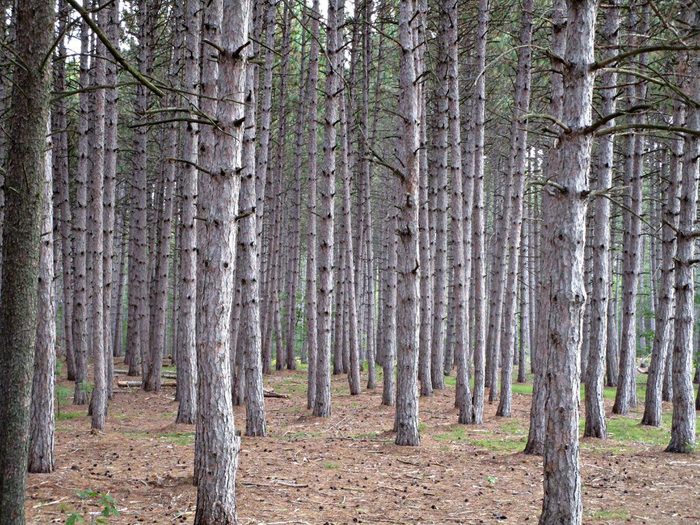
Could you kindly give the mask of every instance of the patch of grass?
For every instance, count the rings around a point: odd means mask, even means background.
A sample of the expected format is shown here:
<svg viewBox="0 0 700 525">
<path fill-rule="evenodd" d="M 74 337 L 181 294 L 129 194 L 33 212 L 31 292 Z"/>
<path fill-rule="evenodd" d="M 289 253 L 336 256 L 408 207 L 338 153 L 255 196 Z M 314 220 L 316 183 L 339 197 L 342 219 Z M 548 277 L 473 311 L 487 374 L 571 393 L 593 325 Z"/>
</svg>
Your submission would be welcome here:
<svg viewBox="0 0 700 525">
<path fill-rule="evenodd" d="M 448 432 L 436 434 L 434 437 L 436 440 L 445 442 L 460 441 L 464 441 L 466 438 L 466 432 L 464 426 L 453 426 L 452 429 Z"/>
<path fill-rule="evenodd" d="M 510 419 L 500 424 L 501 431 L 507 434 L 512 435 L 516 435 L 521 436 L 527 434 L 527 430 L 519 420 Z"/>
<path fill-rule="evenodd" d="M 597 521 L 610 520 L 627 520 L 630 518 L 630 514 L 627 510 L 623 509 L 613 509 L 609 510 L 603 510 L 595 511 L 590 514 L 590 518 Z"/>
<path fill-rule="evenodd" d="M 340 468 L 340 466 L 338 463 L 332 462 L 324 462 L 323 467 L 325 468 L 323 469 L 335 470 Z"/>
<path fill-rule="evenodd" d="M 61 385 L 56 385 L 55 389 L 55 393 L 59 407 L 70 404 L 72 401 L 73 394 L 73 390 L 67 386 Z"/>
<path fill-rule="evenodd" d="M 518 452 L 523 450 L 526 442 L 525 436 L 516 439 L 508 438 L 499 438 L 471 440 L 470 443 L 476 446 L 487 449 L 494 452 L 505 453 L 511 453 Z"/>
<path fill-rule="evenodd" d="M 194 444 L 195 436 L 195 432 L 171 432 L 167 433 L 164 433 L 159 436 L 160 439 L 177 445 L 184 446 L 189 446 Z"/>
<path fill-rule="evenodd" d="M 56 421 L 62 421 L 78 419 L 82 417 L 86 416 L 86 413 L 81 411 L 82 412 L 60 412 L 56 414 Z"/>
<path fill-rule="evenodd" d="M 533 385 L 530 383 L 512 383 L 512 391 L 514 394 L 529 395 L 533 395 Z"/>
<path fill-rule="evenodd" d="M 418 427 L 419 434 L 420 433 L 422 433 L 426 431 L 427 427 L 427 425 L 423 422 L 419 422 Z"/>
<path fill-rule="evenodd" d="M 670 441 L 670 421 L 664 422 L 660 428 L 639 425 L 639 419 L 636 415 L 633 417 L 615 417 L 607 419 L 607 425 L 609 438 L 620 441 L 630 442 L 648 445 L 664 446 Z M 670 420 L 670 413 L 668 417 Z"/>
</svg>

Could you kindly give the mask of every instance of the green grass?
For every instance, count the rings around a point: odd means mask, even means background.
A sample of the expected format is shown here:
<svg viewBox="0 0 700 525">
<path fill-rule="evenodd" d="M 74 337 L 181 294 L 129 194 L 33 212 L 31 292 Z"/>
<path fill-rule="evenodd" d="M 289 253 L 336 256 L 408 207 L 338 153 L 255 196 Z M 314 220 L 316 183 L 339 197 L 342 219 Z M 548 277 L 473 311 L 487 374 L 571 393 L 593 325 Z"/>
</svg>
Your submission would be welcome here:
<svg viewBox="0 0 700 525">
<path fill-rule="evenodd" d="M 447 432 L 443 433 L 436 434 L 434 437 L 436 440 L 445 442 L 462 441 L 466 440 L 466 432 L 464 426 L 453 426 L 451 430 Z"/>
<path fill-rule="evenodd" d="M 61 385 L 56 385 L 55 392 L 58 404 L 59 407 L 67 405 L 72 402 L 73 394 L 73 390 L 67 386 Z"/>
<path fill-rule="evenodd" d="M 189 446 L 194 444 L 195 436 L 195 432 L 171 432 L 167 433 L 159 434 L 159 439 L 178 445 L 183 446 Z"/>
<path fill-rule="evenodd" d="M 594 511 L 590 514 L 590 518 L 595 521 L 614 520 L 618 520 L 622 521 L 630 519 L 630 514 L 627 510 L 623 509 L 612 509 L 610 510 L 604 510 Z"/>
<path fill-rule="evenodd" d="M 56 415 L 56 421 L 61 421 L 78 419 L 86 416 L 86 412 L 83 411 L 79 412 L 72 412 L 58 412 Z"/>
<path fill-rule="evenodd" d="M 335 470 L 340 468 L 340 466 L 338 463 L 332 462 L 324 462 L 323 467 L 325 468 L 323 469 Z"/>
<path fill-rule="evenodd" d="M 313 438 L 321 436 L 321 432 L 308 432 L 299 431 L 295 432 L 287 432 L 278 436 L 282 439 L 292 442 L 304 440 Z"/>
</svg>

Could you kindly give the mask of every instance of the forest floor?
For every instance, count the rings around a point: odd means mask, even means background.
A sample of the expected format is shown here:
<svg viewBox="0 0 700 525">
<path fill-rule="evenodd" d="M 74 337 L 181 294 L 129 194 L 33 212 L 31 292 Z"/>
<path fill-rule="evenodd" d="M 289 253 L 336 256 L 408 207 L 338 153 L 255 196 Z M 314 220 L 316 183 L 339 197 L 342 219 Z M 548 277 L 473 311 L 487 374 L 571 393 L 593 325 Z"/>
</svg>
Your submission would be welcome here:
<svg viewBox="0 0 700 525">
<path fill-rule="evenodd" d="M 265 378 L 266 388 L 289 395 L 289 399 L 266 398 L 269 438 L 243 438 L 237 482 L 238 513 L 241 524 L 451 524 L 536 523 L 542 499 L 542 459 L 521 454 L 527 435 L 531 385 L 514 385 L 514 409 L 512 418 L 495 418 L 495 405 L 487 405 L 485 425 L 476 427 L 457 425 L 453 386 L 420 400 L 421 447 L 395 447 L 391 431 L 394 408 L 381 406 L 381 388 L 350 397 L 345 376 L 333 377 L 333 417 L 326 419 L 313 418 L 306 409 L 306 372 L 279 372 Z M 67 523 L 91 523 L 114 506 L 120 514 L 103 519 L 110 524 L 193 523 L 196 495 L 192 482 L 194 426 L 172 424 L 177 412 L 173 387 L 166 387 L 159 393 L 146 393 L 137 388 L 115 388 L 105 432 L 92 434 L 85 408 L 71 405 L 72 384 L 61 381 L 57 387 L 59 406 L 56 437 L 56 472 L 29 475 L 26 504 L 29 524 Z M 609 422 L 611 439 L 581 441 L 585 524 L 700 524 L 700 454 L 673 455 L 662 452 L 669 439 L 670 413 L 665 413 L 663 429 L 639 427 L 640 412 L 628 417 L 613 417 Z M 245 424 L 244 408 L 236 407 L 236 424 Z"/>
</svg>

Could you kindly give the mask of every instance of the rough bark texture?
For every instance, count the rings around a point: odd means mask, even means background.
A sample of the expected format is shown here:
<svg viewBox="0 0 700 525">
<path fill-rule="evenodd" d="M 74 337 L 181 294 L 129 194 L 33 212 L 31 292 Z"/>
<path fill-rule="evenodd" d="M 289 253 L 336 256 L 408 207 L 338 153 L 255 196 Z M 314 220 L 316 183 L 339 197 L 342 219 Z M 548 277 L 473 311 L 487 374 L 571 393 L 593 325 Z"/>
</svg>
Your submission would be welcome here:
<svg viewBox="0 0 700 525">
<path fill-rule="evenodd" d="M 519 269 L 521 265 L 520 256 L 524 202 L 527 141 L 527 123 L 526 116 L 529 110 L 532 54 L 531 50 L 532 32 L 533 4 L 532 0 L 523 0 L 520 33 L 520 47 L 518 51 L 518 62 L 517 66 L 515 104 L 511 140 L 511 151 L 510 168 L 513 184 L 510 221 L 509 253 L 506 283 L 504 294 L 503 328 L 504 332 L 501 347 L 502 354 L 501 387 L 497 416 L 511 417 L 513 359 L 515 354 L 516 316 L 517 294 Z"/>
<path fill-rule="evenodd" d="M 545 387 L 547 397 L 545 405 L 544 488 L 543 510 L 539 521 L 540 525 L 580 524 L 582 520 L 582 501 L 579 459 L 579 358 L 585 290 L 583 270 L 587 201 L 583 197 L 587 194 L 592 138 L 585 128 L 591 123 L 594 74 L 590 67 L 594 60 L 595 25 L 597 6 L 595 0 L 568 0 L 567 48 L 564 56 L 569 66 L 564 69 L 563 82 L 562 119 L 570 131 L 559 134 L 552 161 L 552 179 L 564 189 L 544 187 L 542 207 L 544 225 L 549 225 L 548 231 L 543 230 L 544 284 L 549 296 L 549 312 L 545 318 L 547 339 Z"/>
<path fill-rule="evenodd" d="M 0 382 L 13 388 L 0 388 L 0 522 L 9 525 L 23 525 L 25 521 L 24 506 L 32 381 L 37 315 L 37 290 L 39 267 L 45 168 L 46 135 L 48 120 L 50 77 L 48 57 L 53 43 L 54 4 L 39 0 L 29 0 L 16 4 L 16 60 L 20 65 L 14 67 L 8 142 L 7 170 L 5 177 L 5 186 L 17 189 L 6 194 L 4 225 L 5 238 L 2 247 L 2 297 L 0 307 Z"/>
<path fill-rule="evenodd" d="M 486 304 L 485 227 L 484 204 L 484 132 L 486 93 L 485 80 L 486 48 L 489 17 L 487 0 L 479 0 L 478 25 L 476 40 L 476 70 L 480 72 L 475 84 L 473 124 L 474 143 L 473 160 L 474 171 L 473 180 L 474 193 L 473 210 L 473 239 L 474 311 L 474 366 L 473 421 L 476 425 L 483 423 L 485 377 L 486 324 L 487 319 Z"/>
<path fill-rule="evenodd" d="M 195 422 L 196 407 L 197 377 L 195 332 L 196 320 L 196 277 L 197 255 L 197 231 L 195 223 L 198 174 L 195 167 L 198 162 L 199 125 L 190 121 L 182 132 L 182 155 L 186 162 L 180 169 L 181 176 L 179 180 L 181 214 L 180 221 L 180 267 L 179 271 L 177 353 L 178 412 L 176 422 L 191 424 Z M 196 105 L 200 76 L 200 33 L 201 17 L 200 2 L 196 0 L 188 0 L 184 20 L 184 35 L 183 80 L 185 89 L 192 94 L 188 98 L 189 105 Z"/>
<path fill-rule="evenodd" d="M 55 466 L 54 447 L 55 420 L 54 409 L 54 377 L 56 361 L 56 323 L 53 280 L 54 276 L 52 180 L 52 162 L 51 139 L 47 143 L 44 170 L 44 185 L 38 291 L 38 300 L 34 368 L 32 389 L 28 465 L 28 471 L 35 473 L 48 473 L 53 471 Z"/>
<path fill-rule="evenodd" d="M 311 23 L 311 38 L 309 59 L 308 86 L 308 112 L 309 116 L 307 154 L 309 161 L 308 168 L 308 185 L 306 263 L 306 289 L 305 306 L 306 328 L 306 348 L 308 362 L 307 385 L 307 409 L 313 409 L 315 402 L 316 391 L 317 349 L 317 259 L 317 216 L 316 211 L 317 189 L 317 116 L 318 96 L 317 92 L 320 48 L 319 43 L 319 0 L 314 0 L 310 15 Z"/>
<path fill-rule="evenodd" d="M 397 221 L 398 248 L 397 253 L 397 306 L 396 310 L 397 348 L 396 445 L 419 446 L 417 374 L 419 331 L 419 286 L 420 269 L 418 249 L 418 236 L 419 214 L 418 206 L 419 188 L 419 102 L 415 63 L 416 33 L 415 26 L 418 12 L 417 3 L 413 0 L 401 0 L 399 6 L 399 24 L 400 62 L 399 83 L 401 95 L 399 105 L 401 138 L 398 157 L 403 165 Z"/>
<path fill-rule="evenodd" d="M 697 134 L 700 129 L 700 109 L 688 106 L 686 126 L 695 132 L 695 136 L 688 134 L 684 137 L 683 177 L 681 185 L 679 226 L 675 264 L 675 289 L 676 301 L 672 368 L 673 376 L 673 409 L 671 439 L 666 452 L 691 453 L 696 445 L 696 419 L 692 380 L 693 335 L 694 325 L 694 276 L 692 266 L 695 256 L 695 241 L 691 234 L 695 226 L 697 215 L 697 199 L 700 156 L 700 139 Z M 697 98 L 700 94 L 700 65 L 697 53 L 685 55 L 680 66 L 690 80 L 687 93 L 690 97 Z M 691 31 L 690 42 L 694 45 L 700 44 L 700 16 L 693 2 L 688 2 L 685 6 L 684 20 Z"/>
<path fill-rule="evenodd" d="M 333 288 L 333 276 L 334 206 L 336 161 L 335 154 L 337 132 L 336 127 L 339 111 L 339 73 L 340 59 L 338 27 L 343 17 L 341 0 L 329 0 L 327 20 L 327 44 L 328 70 L 326 76 L 323 157 L 323 165 L 319 182 L 318 216 L 320 221 L 318 261 L 318 290 L 317 317 L 318 325 L 316 381 L 316 395 L 313 412 L 314 416 L 327 417 L 331 416 L 330 368 Z"/>
<path fill-rule="evenodd" d="M 610 220 L 611 204 L 608 198 L 599 198 L 594 201 L 594 221 L 591 244 L 592 258 L 592 276 L 590 306 L 589 351 L 587 372 L 585 378 L 585 409 L 586 413 L 584 437 L 607 438 L 603 392 L 603 383 L 605 372 L 605 359 L 608 342 L 608 302 L 611 289 L 609 280 L 610 246 Z M 599 144 L 599 155 L 597 167 L 596 183 L 598 191 L 604 191 L 612 186 L 612 176 L 614 145 L 614 134 L 609 134 L 602 137 Z M 619 6 L 617 0 L 613 0 L 607 9 L 601 38 L 610 48 L 604 53 L 607 57 L 615 53 L 618 41 L 619 21 Z M 601 85 L 607 88 L 602 90 L 603 108 L 603 115 L 612 114 L 615 110 L 615 103 L 617 76 L 616 71 L 605 71 L 601 76 Z M 615 125 L 612 120 L 607 126 Z"/>
<path fill-rule="evenodd" d="M 217 105 L 216 114 L 218 126 L 204 130 L 201 147 L 213 149 L 208 173 L 200 172 L 200 216 L 199 234 L 201 262 L 199 268 L 197 346 L 199 379 L 197 424 L 199 428 L 196 444 L 199 467 L 197 471 L 197 508 L 194 521 L 196 525 L 223 525 L 236 523 L 235 477 L 237 468 L 240 438 L 236 436 L 233 415 L 229 358 L 230 334 L 229 325 L 235 285 L 234 272 L 238 206 L 244 117 L 244 106 L 236 102 L 244 99 L 246 80 L 246 57 L 237 51 L 247 44 L 251 4 L 245 0 L 216 0 L 205 14 L 210 40 L 222 51 L 208 57 L 202 70 L 202 82 L 216 82 Z M 205 51 L 208 55 L 215 52 L 215 48 Z"/>
</svg>

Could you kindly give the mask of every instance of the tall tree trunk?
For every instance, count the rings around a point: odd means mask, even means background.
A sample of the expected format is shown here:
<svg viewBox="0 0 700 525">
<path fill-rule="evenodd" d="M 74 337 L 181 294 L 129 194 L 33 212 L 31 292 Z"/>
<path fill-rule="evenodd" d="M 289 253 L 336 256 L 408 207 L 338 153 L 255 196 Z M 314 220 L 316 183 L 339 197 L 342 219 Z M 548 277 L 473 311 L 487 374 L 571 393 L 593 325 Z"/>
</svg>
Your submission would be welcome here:
<svg viewBox="0 0 700 525">
<path fill-rule="evenodd" d="M 330 367 L 332 317 L 331 313 L 333 297 L 333 267 L 334 217 L 335 213 L 333 200 L 335 192 L 336 161 L 335 154 L 337 132 L 336 125 L 338 118 L 340 95 L 339 91 L 340 43 L 338 32 L 343 20 L 344 0 L 329 0 L 327 20 L 327 43 L 328 69 L 326 76 L 325 97 L 324 138 L 323 151 L 324 161 L 320 179 L 318 205 L 320 222 L 318 264 L 318 298 L 317 311 L 318 327 L 316 379 L 316 395 L 313 412 L 314 416 L 327 417 L 331 415 Z"/>
<path fill-rule="evenodd" d="M 592 276 L 590 306 L 590 318 L 588 368 L 583 380 L 585 384 L 585 411 L 586 415 L 584 437 L 607 438 L 603 392 L 606 350 L 608 346 L 608 303 L 611 290 L 609 275 L 611 241 L 610 214 L 611 206 L 608 198 L 600 197 L 593 202 L 594 212 L 591 247 L 592 255 Z M 614 156 L 614 134 L 603 135 L 600 141 L 596 179 L 597 189 L 603 192 L 612 186 L 612 172 Z M 602 34 L 603 41 L 607 46 L 605 56 L 613 56 L 617 51 L 619 24 L 619 3 L 614 0 L 607 8 Z M 602 72 L 601 79 L 603 104 L 602 109 L 603 115 L 609 115 L 615 112 L 617 75 L 615 70 Z M 612 127 L 615 121 L 611 121 L 607 126 Z"/>
<path fill-rule="evenodd" d="M 656 325 L 648 374 L 644 413 L 641 421 L 641 425 L 660 426 L 662 422 L 662 393 L 664 376 L 667 368 L 673 365 L 667 358 L 674 331 L 673 315 L 675 304 L 674 269 L 676 253 L 676 234 L 680 209 L 680 196 L 682 173 L 683 142 L 681 138 L 673 138 L 669 177 L 663 213 L 664 219 L 662 227 L 662 246 L 661 279 L 658 296 L 658 306 L 655 311 L 655 319 Z M 674 125 L 682 125 L 685 119 L 683 103 L 676 102 L 673 119 Z"/>
<path fill-rule="evenodd" d="M 382 358 L 383 374 L 383 381 L 382 404 L 388 406 L 393 406 L 395 402 L 395 368 L 397 337 L 397 320 L 396 316 L 397 298 L 397 221 L 395 211 L 391 210 L 386 219 L 387 224 L 385 235 L 386 241 L 384 253 L 387 258 L 385 270 L 385 284 L 383 296 L 383 306 L 382 329 L 383 338 L 382 342 L 383 352 Z"/>
<path fill-rule="evenodd" d="M 397 306 L 396 310 L 397 348 L 396 445 L 419 446 L 417 375 L 419 331 L 419 287 L 420 269 L 418 249 L 419 203 L 419 125 L 419 95 L 416 80 L 415 55 L 417 44 L 415 25 L 419 14 L 417 2 L 413 0 L 401 0 L 399 4 L 399 29 L 400 61 L 399 84 L 400 93 L 399 108 L 401 137 L 397 155 L 403 167 L 400 187 L 401 195 L 397 217 Z"/>
<path fill-rule="evenodd" d="M 545 387 L 545 367 L 548 344 L 547 336 L 548 330 L 538 329 L 534 349 L 537 359 L 533 382 L 533 393 L 530 411 L 530 422 L 527 443 L 523 453 L 542 456 L 545 438 L 545 402 L 547 393 Z M 565 0 L 555 0 L 553 4 L 552 23 L 552 52 L 559 56 L 564 56 L 566 49 L 566 34 L 567 24 Z M 540 277 L 538 281 L 537 306 L 539 325 L 542 326 L 543 320 L 549 319 L 549 303 L 550 299 L 543 271 L 547 262 L 544 229 L 540 233 Z M 552 73 L 550 77 L 551 91 L 550 114 L 560 120 L 562 116 L 563 94 L 563 79 L 562 64 L 555 60 L 552 64 Z M 554 172 L 550 166 L 555 160 L 551 149 L 544 161 L 544 169 Z M 545 216 L 545 199 L 543 193 L 541 205 L 541 217 Z"/>
<path fill-rule="evenodd" d="M 180 169 L 179 183 L 181 206 L 180 231 L 180 260 L 178 306 L 179 317 L 178 322 L 177 378 L 179 407 L 176 422 L 190 424 L 195 423 L 197 387 L 196 343 L 195 339 L 196 313 L 197 243 L 197 229 L 195 224 L 198 177 L 196 166 L 198 162 L 199 126 L 194 122 L 189 122 L 183 131 L 182 140 L 182 152 L 185 163 Z M 200 80 L 200 65 L 201 15 L 199 0 L 188 0 L 184 20 L 184 51 L 183 78 L 184 87 L 189 93 L 188 102 L 192 107 L 197 105 Z"/>
<path fill-rule="evenodd" d="M 38 300 L 34 366 L 32 387 L 28 463 L 28 471 L 35 473 L 50 473 L 55 469 L 54 440 L 55 428 L 54 399 L 56 352 L 56 319 L 54 303 L 54 277 L 52 179 L 52 155 L 50 133 L 49 129 L 45 158 L 42 220 L 38 288 Z"/>
<path fill-rule="evenodd" d="M 311 23 L 311 38 L 309 59 L 308 86 L 308 138 L 307 142 L 308 170 L 308 184 L 306 264 L 306 302 L 305 307 L 306 329 L 306 342 L 308 361 L 307 386 L 307 408 L 313 410 L 316 396 L 318 335 L 317 328 L 317 220 L 316 208 L 317 194 L 317 116 L 318 94 L 317 94 L 319 62 L 319 21 L 320 17 L 319 0 L 313 0 L 313 5 L 309 15 Z"/>
<path fill-rule="evenodd" d="M 593 0 L 567 0 L 568 21 L 566 35 L 567 48 L 564 57 L 568 65 L 563 72 L 562 118 L 569 131 L 559 133 L 552 159 L 550 178 L 564 189 L 545 188 L 542 198 L 543 224 L 549 227 L 543 233 L 544 286 L 549 298 L 546 337 L 550 344 L 546 351 L 545 386 L 547 397 L 545 405 L 544 488 L 543 508 L 539 523 L 543 525 L 567 524 L 578 525 L 582 522 L 582 500 L 579 464 L 579 354 L 581 343 L 581 325 L 585 295 L 583 264 L 585 237 L 585 223 L 592 138 L 586 129 L 591 123 L 594 80 L 593 62 L 597 3 Z"/>
<path fill-rule="evenodd" d="M 684 140 L 683 176 L 681 184 L 679 226 L 675 264 L 675 294 L 676 300 L 672 370 L 673 374 L 673 409 L 671 439 L 666 452 L 689 453 L 693 451 L 696 443 L 696 420 L 692 380 L 693 335 L 694 325 L 694 278 L 692 265 L 695 258 L 695 241 L 692 235 L 697 217 L 697 199 L 700 156 L 700 109 L 691 106 L 687 108 L 687 116 L 686 127 L 694 131 L 694 135 L 686 134 Z M 689 82 L 685 90 L 688 97 L 694 100 L 700 96 L 700 69 L 697 62 L 697 54 L 685 53 L 682 58 L 681 70 L 686 71 Z M 684 7 L 684 21 L 690 32 L 689 44 L 697 46 L 700 42 L 700 16 L 693 2 L 687 1 Z"/>
<path fill-rule="evenodd" d="M 92 429 L 104 430 L 107 408 L 107 393 L 104 340 L 104 298 L 103 277 L 104 233 L 103 229 L 104 211 L 103 195 L 104 189 L 105 115 L 105 90 L 98 88 L 94 94 L 92 147 L 91 152 L 92 168 L 89 179 L 88 218 L 88 251 L 90 255 L 92 274 L 90 278 L 91 292 L 91 345 L 93 361 L 93 378 L 94 384 L 90 408 Z M 96 54 L 94 62 L 94 76 L 95 86 L 104 86 L 106 82 L 106 51 L 103 43 L 99 40 L 96 44 Z M 98 14 L 98 22 L 101 28 L 105 28 L 107 11 L 101 9 Z"/>
<path fill-rule="evenodd" d="M 230 331 L 229 326 L 234 289 L 235 251 L 240 180 L 236 175 L 242 168 L 242 143 L 244 128 L 244 106 L 236 102 L 244 99 L 246 80 L 246 57 L 239 52 L 247 43 L 251 4 L 246 0 L 215 0 L 205 14 L 206 38 L 215 45 L 207 53 L 222 49 L 202 69 L 202 94 L 214 91 L 218 99 L 216 114 L 218 126 L 205 128 L 200 141 L 201 149 L 209 149 L 210 171 L 200 173 L 200 210 L 199 239 L 201 260 L 198 270 L 198 302 L 197 345 L 199 381 L 197 422 L 199 429 L 196 443 L 199 466 L 197 473 L 197 508 L 194 521 L 196 525 L 221 525 L 237 523 L 236 512 L 235 481 L 240 443 L 234 425 L 229 362 Z M 205 90 L 206 83 L 217 85 Z"/>
<path fill-rule="evenodd" d="M 73 247 L 73 266 L 72 273 L 74 294 L 73 299 L 73 324 L 72 328 L 75 360 L 75 385 L 73 403 L 79 406 L 87 402 L 86 382 L 87 378 L 87 353 L 88 349 L 87 332 L 86 231 L 87 181 L 88 167 L 88 129 L 89 93 L 82 90 L 79 96 L 78 155 L 75 183 L 75 205 L 72 213 Z M 89 65 L 89 36 L 87 24 L 83 19 L 81 26 L 81 47 L 79 85 L 84 89 L 88 87 Z"/>
<path fill-rule="evenodd" d="M 242 217 L 239 222 L 238 257 L 239 265 L 236 269 L 236 279 L 240 282 L 241 296 L 240 341 L 237 346 L 243 353 L 243 362 L 245 386 L 246 418 L 245 435 L 250 436 L 264 436 L 266 432 L 265 411 L 263 394 L 259 284 L 260 268 L 257 241 L 257 217 L 254 210 L 256 205 L 255 166 L 256 116 L 255 81 L 258 66 L 249 60 L 246 72 L 245 113 L 245 129 L 243 138 L 242 167 L 243 165 L 239 202 Z M 255 58 L 254 54 L 248 58 Z"/>
<path fill-rule="evenodd" d="M 485 232 L 484 201 L 484 162 L 485 158 L 484 145 L 485 111 L 486 96 L 485 79 L 487 35 L 489 21 L 488 0 L 479 0 L 476 42 L 475 63 L 478 76 L 475 83 L 473 125 L 474 144 L 473 159 L 474 172 L 473 177 L 474 196 L 473 205 L 473 254 L 474 298 L 474 362 L 473 423 L 478 424 L 483 423 L 485 375 L 486 323 L 487 318 L 486 305 Z"/>
<path fill-rule="evenodd" d="M 499 403 L 496 415 L 506 417 L 511 417 L 513 359 L 515 352 L 516 307 L 519 269 L 521 265 L 520 256 L 524 202 L 525 179 L 527 144 L 527 123 L 526 116 L 529 111 L 531 76 L 531 54 L 533 4 L 532 0 L 523 0 L 520 33 L 520 44 L 516 77 L 516 89 L 513 123 L 512 127 L 510 168 L 512 184 L 510 224 L 508 240 L 509 244 L 508 251 L 509 255 L 504 300 L 503 325 L 504 333 L 501 343 L 502 359 L 501 386 Z"/>
<path fill-rule="evenodd" d="M 119 93 L 117 85 L 117 64 L 110 60 L 105 63 L 105 83 L 108 87 L 105 91 L 105 135 L 104 158 L 104 208 L 103 231 L 104 248 L 103 252 L 104 264 L 103 291 L 104 313 L 104 347 L 106 366 L 106 376 L 108 397 L 112 398 L 113 356 L 113 341 L 115 334 L 112 329 L 113 305 L 113 276 L 120 274 L 114 271 L 115 243 L 115 201 L 117 164 L 118 156 L 118 111 Z M 120 35 L 119 19 L 120 13 L 120 5 L 119 0 L 114 0 L 107 10 L 105 17 L 105 31 L 111 43 L 118 48 Z"/>
<path fill-rule="evenodd" d="M 8 132 L 6 186 L 16 189 L 6 194 L 4 224 L 5 241 L 2 246 L 2 296 L 0 306 L 0 383 L 13 387 L 0 389 L 0 489 L 0 522 L 9 525 L 23 525 L 25 521 L 24 505 L 30 420 L 30 407 L 37 321 L 37 297 L 45 170 L 46 133 L 49 117 L 50 55 L 54 39 L 54 3 L 35 0 L 16 3 L 16 65 L 13 69 L 13 87 L 11 99 L 11 114 Z"/>
</svg>

